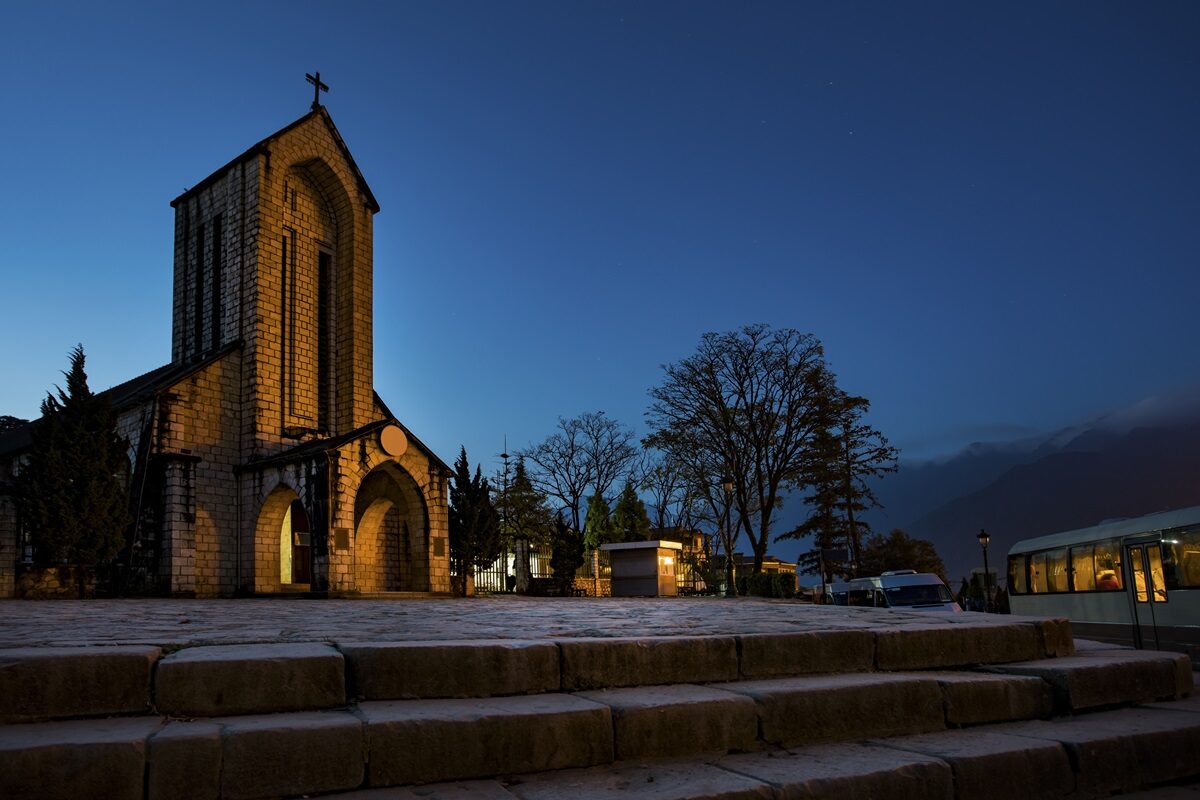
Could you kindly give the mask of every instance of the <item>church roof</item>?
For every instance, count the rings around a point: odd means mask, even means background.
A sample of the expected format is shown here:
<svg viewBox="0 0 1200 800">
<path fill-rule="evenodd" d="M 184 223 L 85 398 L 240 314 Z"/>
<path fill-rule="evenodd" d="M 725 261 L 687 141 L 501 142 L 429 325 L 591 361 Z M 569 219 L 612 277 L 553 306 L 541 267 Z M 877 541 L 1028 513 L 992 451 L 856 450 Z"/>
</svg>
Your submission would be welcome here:
<svg viewBox="0 0 1200 800">
<path fill-rule="evenodd" d="M 211 353 L 200 360 L 183 363 L 171 363 L 157 368 L 104 391 L 102 395 L 107 396 L 113 409 L 119 411 L 132 404 L 146 400 L 155 393 L 176 383 L 197 371 L 213 363 L 241 347 L 241 341 L 235 341 Z"/>
<path fill-rule="evenodd" d="M 179 364 L 171 362 L 103 391 L 98 394 L 107 398 L 113 410 L 119 412 L 130 405 L 149 399 L 155 392 L 174 384 L 198 370 L 218 360 L 241 346 L 241 342 L 234 342 L 197 361 Z M 24 450 L 32 444 L 32 433 L 35 420 L 0 435 L 0 456 Z"/>
<path fill-rule="evenodd" d="M 315 116 L 319 116 L 326 125 L 346 160 L 354 175 L 359 188 L 365 196 L 372 212 L 377 213 L 380 209 L 379 205 L 326 108 L 321 104 L 313 110 L 260 141 L 175 198 L 170 204 L 173 208 L 202 190 L 217 180 L 234 166 L 260 153 L 269 152 L 271 142 L 287 133 Z"/>
<path fill-rule="evenodd" d="M 255 468 L 295 462 L 309 456 L 324 452 L 332 451 L 348 443 L 364 437 L 385 427 L 393 424 L 401 428 L 408 440 L 415 445 L 428 457 L 432 464 L 441 468 L 447 477 L 453 473 L 452 469 L 387 410 L 380 399 L 380 405 L 384 407 L 387 418 L 374 421 L 342 435 L 307 441 L 283 451 L 251 461 L 239 469 Z"/>
</svg>

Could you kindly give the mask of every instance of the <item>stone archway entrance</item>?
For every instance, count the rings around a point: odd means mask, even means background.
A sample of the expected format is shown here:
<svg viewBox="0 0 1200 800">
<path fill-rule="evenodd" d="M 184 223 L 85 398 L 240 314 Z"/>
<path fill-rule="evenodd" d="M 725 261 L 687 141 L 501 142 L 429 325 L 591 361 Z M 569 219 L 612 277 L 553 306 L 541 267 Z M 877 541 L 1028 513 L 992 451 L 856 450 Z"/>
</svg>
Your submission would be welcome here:
<svg viewBox="0 0 1200 800">
<path fill-rule="evenodd" d="M 255 561 L 253 590 L 257 592 L 276 592 L 293 588 L 304 590 L 310 588 L 313 578 L 312 527 L 311 515 L 293 489 L 285 484 L 279 484 L 265 499 L 260 509 L 256 526 L 254 557 Z"/>
<path fill-rule="evenodd" d="M 411 477 L 395 463 L 388 463 L 375 468 L 362 482 L 355 499 L 355 582 L 359 592 L 391 592 L 402 591 L 423 592 L 429 590 L 429 532 L 428 519 L 419 487 Z"/>
<path fill-rule="evenodd" d="M 292 501 L 285 515 L 280 531 L 281 583 L 285 585 L 292 584 L 306 585 L 312 582 L 311 524 L 310 519 L 302 503 L 297 499 Z"/>
</svg>

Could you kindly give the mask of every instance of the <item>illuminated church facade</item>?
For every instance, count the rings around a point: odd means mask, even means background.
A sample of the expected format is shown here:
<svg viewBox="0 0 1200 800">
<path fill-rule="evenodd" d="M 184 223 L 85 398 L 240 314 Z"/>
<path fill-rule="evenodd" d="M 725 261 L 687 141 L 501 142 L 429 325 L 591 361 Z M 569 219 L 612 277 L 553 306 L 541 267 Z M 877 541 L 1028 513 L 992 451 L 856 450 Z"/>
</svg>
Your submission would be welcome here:
<svg viewBox="0 0 1200 800">
<path fill-rule="evenodd" d="M 121 568 L 125 585 L 171 595 L 443 593 L 450 590 L 447 508 L 449 468 L 396 418 L 373 389 L 372 225 L 379 206 L 326 109 L 315 103 L 311 112 L 262 140 L 171 202 L 175 211 L 172 362 L 106 392 L 118 414 L 118 433 L 129 442 L 131 507 L 137 521 Z M 0 497 L 0 597 L 27 594 L 22 564 L 28 553 L 10 498 Z M 0 440 L 0 467 L 11 477 L 30 434 L 20 428 Z"/>
</svg>

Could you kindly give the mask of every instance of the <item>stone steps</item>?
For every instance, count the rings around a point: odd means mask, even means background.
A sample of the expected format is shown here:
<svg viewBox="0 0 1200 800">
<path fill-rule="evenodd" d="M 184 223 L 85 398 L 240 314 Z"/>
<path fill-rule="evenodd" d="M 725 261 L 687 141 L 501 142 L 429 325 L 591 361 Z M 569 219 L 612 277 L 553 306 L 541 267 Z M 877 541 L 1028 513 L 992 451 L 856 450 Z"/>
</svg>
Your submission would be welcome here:
<svg viewBox="0 0 1200 800">
<path fill-rule="evenodd" d="M 945 668 L 1020 662 L 1073 654 L 1068 624 L 1061 620 L 997 620 L 985 618 L 939 625 L 906 624 L 886 629 L 850 629 L 783 634 L 617 638 L 570 638 L 529 641 L 507 640 L 376 643 L 289 643 L 195 646 L 164 654 L 161 648 L 142 646 L 0 649 L 0 723 L 158 712 L 170 716 L 219 716 L 335 708 L 355 699 L 378 700 L 484 696 L 753 679 L 782 675 Z"/>
<path fill-rule="evenodd" d="M 447 800 L 653 800 L 698 800 L 887 798 L 897 800 L 1010 800 L 1014 798 L 1103 797 L 1200 777 L 1200 704 L 1175 702 L 1089 714 L 1061 720 L 991 725 L 963 730 L 730 755 L 721 758 L 617 762 L 611 765 L 505 777 L 499 780 L 460 781 L 405 788 L 370 789 L 332 795 L 345 800 L 440 798 Z"/>
<path fill-rule="evenodd" d="M 1122 650 L 1075 650 L 1065 622 L 986 620 L 978 623 L 734 636 L 360 643 L 353 642 L 194 646 L 166 654 L 151 646 L 0 650 L 0 732 L 0 797 L 250 798 L 311 795 L 370 789 L 378 796 L 561 797 L 576 791 L 562 781 L 628 786 L 634 775 L 654 786 L 638 786 L 634 797 L 814 796 L 812 786 L 868 786 L 900 773 L 916 794 L 986 782 L 971 770 L 984 770 L 1001 784 L 1014 738 L 1032 752 L 1063 752 L 1068 764 L 1035 761 L 1030 769 L 1051 769 L 1058 788 L 1080 782 L 1074 772 L 1104 773 L 1093 750 L 1185 752 L 1200 714 L 1193 699 L 1191 666 L 1183 655 Z M 1053 716 L 1101 722 L 1103 748 Z M 1165 766 L 1134 782 L 1137 786 L 1173 779 Z M 1138 716 L 1108 717 L 1110 707 L 1135 705 Z M 769 766 L 792 771 L 810 777 L 770 779 Z M 689 793 L 710 778 L 722 794 Z M 957 758 L 955 748 L 1002 755 Z M 501 786 L 496 777 L 528 776 Z M 458 780 L 467 788 L 431 787 Z M 1108 772 L 1096 786 L 1116 785 Z M 811 770 L 828 761 L 830 775 Z M 1118 731 L 1126 719 L 1137 729 Z"/>
<path fill-rule="evenodd" d="M 1200 777 L 1200 705 L 1183 701 L 1095 713 L 1061 720 L 1012 723 L 936 733 L 771 750 L 712 758 L 620 762 L 596 767 L 402 788 L 368 789 L 333 795 L 344 800 L 414 800 L 422 797 L 461 800 L 695 800 L 890 798 L 896 800 L 1010 800 L 1014 798 L 1103 797 Z"/>
</svg>

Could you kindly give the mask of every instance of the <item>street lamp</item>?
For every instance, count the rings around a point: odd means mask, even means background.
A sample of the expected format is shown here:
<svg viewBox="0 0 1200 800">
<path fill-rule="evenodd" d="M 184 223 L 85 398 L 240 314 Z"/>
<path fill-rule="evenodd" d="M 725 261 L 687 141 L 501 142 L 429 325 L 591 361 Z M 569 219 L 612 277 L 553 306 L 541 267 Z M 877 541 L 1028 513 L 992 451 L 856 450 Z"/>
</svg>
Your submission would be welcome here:
<svg viewBox="0 0 1200 800">
<path fill-rule="evenodd" d="M 990 540 L 990 535 L 982 528 L 976 537 L 980 544 L 983 554 L 984 570 L 983 583 L 985 598 L 985 611 L 991 612 L 990 573 L 988 563 L 988 547 Z"/>
<path fill-rule="evenodd" d="M 736 595 L 735 572 L 734 568 L 732 547 L 733 537 L 729 528 L 730 522 L 730 515 L 731 495 L 734 487 L 733 478 L 726 476 L 721 479 L 724 493 L 724 540 L 726 555 L 726 577 L 727 583 L 725 593 L 728 598 Z"/>
</svg>

